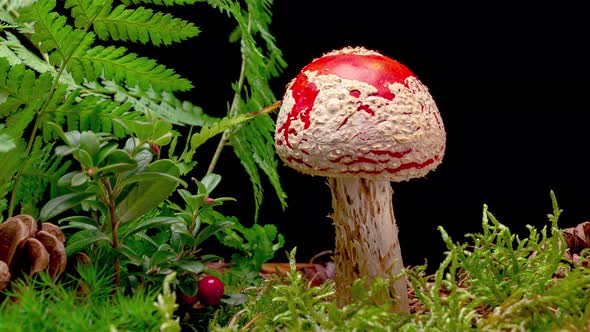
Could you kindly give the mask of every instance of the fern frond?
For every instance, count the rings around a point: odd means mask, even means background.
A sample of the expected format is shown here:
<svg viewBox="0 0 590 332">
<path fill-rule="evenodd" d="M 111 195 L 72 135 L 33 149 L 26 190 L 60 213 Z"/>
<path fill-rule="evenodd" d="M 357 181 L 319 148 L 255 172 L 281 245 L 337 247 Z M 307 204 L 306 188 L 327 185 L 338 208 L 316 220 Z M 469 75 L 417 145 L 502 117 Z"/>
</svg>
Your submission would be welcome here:
<svg viewBox="0 0 590 332">
<path fill-rule="evenodd" d="M 13 183 L 14 175 L 17 173 L 25 158 L 26 150 L 26 145 L 22 139 L 14 140 L 15 146 L 16 147 L 7 152 L 0 152 L 0 159 L 2 162 L 0 169 L 0 215 L 7 208 L 7 200 L 2 198 L 7 196 L 13 188 Z"/>
<path fill-rule="evenodd" d="M 21 63 L 20 59 L 19 58 L 15 53 L 8 45 L 8 41 L 0 35 L 0 57 L 4 58 L 12 65 Z"/>
<path fill-rule="evenodd" d="M 106 15 L 111 11 L 113 0 L 93 1 L 95 0 L 66 0 L 64 7 L 71 10 L 71 15 L 74 19 L 74 27 L 81 29 L 88 29 L 97 17 Z"/>
<path fill-rule="evenodd" d="M 93 33 L 80 29 L 75 29 L 68 25 L 65 17 L 54 12 L 55 0 L 46 0 L 24 9 L 19 19 L 24 22 L 35 21 L 35 33 L 31 36 L 31 40 L 38 45 L 40 52 L 49 53 L 50 64 L 60 67 L 64 66 L 79 85 L 85 80 L 93 81 L 103 76 L 119 83 L 125 82 L 129 86 L 138 85 L 145 89 L 151 86 L 158 91 L 163 89 L 177 91 L 185 91 L 192 88 L 190 81 L 182 78 L 172 70 L 148 58 L 140 57 L 133 53 L 126 53 L 127 49 L 123 47 L 110 47 L 99 46 L 91 47 L 95 37 Z"/>
<path fill-rule="evenodd" d="M 100 39 L 105 40 L 109 39 L 123 41 L 140 42 L 144 44 L 151 42 L 154 46 L 167 45 L 185 40 L 198 35 L 200 31 L 193 23 L 174 17 L 172 15 L 154 11 L 150 9 L 139 7 L 132 10 L 121 5 L 116 7 L 112 12 L 105 16 L 99 15 L 93 22 L 94 31 Z"/>
<path fill-rule="evenodd" d="M 269 83 L 272 78 L 277 76 L 286 65 L 281 53 L 269 31 L 269 25 L 271 21 L 270 0 L 245 0 L 247 11 L 242 9 L 242 2 L 233 0 L 206 0 L 210 5 L 231 16 L 235 19 L 238 25 L 233 35 L 241 44 L 245 83 L 243 86 L 235 86 L 234 112 L 241 114 L 247 113 L 271 104 L 276 100 Z M 231 135 L 231 142 L 234 148 L 234 152 L 240 159 L 243 166 L 250 177 L 254 190 L 256 204 L 255 209 L 256 215 L 262 201 L 259 171 L 264 172 L 272 184 L 283 208 L 286 204 L 286 195 L 281 186 L 277 169 L 278 163 L 275 156 L 273 139 L 274 125 L 268 115 L 264 115 L 256 119 L 258 125 L 265 123 L 253 132 L 248 130 L 249 126 L 245 126 Z"/>
<path fill-rule="evenodd" d="M 179 161 L 189 165 L 193 165 L 193 157 L 197 148 L 213 137 L 224 132 L 230 128 L 240 124 L 251 119 L 256 114 L 244 114 L 234 117 L 225 117 L 210 126 L 203 126 L 198 133 L 193 134 L 188 142 L 187 146 L 182 154 L 178 159 Z"/>
<path fill-rule="evenodd" d="M 258 183 L 255 181 L 259 176 L 253 174 L 255 170 L 260 169 L 266 176 L 273 187 L 277 197 L 283 208 L 287 207 L 286 194 L 282 188 L 277 170 L 278 166 L 278 162 L 275 157 L 274 140 L 268 128 L 273 128 L 274 122 L 267 116 L 258 116 L 242 127 L 236 134 L 231 137 L 230 141 L 235 153 L 239 156 L 241 161 L 245 158 L 251 159 L 250 165 L 258 167 L 250 167 L 250 171 L 243 162 L 243 165 L 251 178 L 251 183 Z M 255 214 L 258 215 L 258 208 L 262 202 L 262 190 L 261 186 L 254 186 L 255 196 L 260 195 L 260 201 L 255 201 Z M 256 191 L 259 187 L 260 192 Z"/>
<path fill-rule="evenodd" d="M 253 118 L 253 114 L 244 114 L 234 117 L 229 117 L 223 118 L 209 127 L 205 126 L 202 127 L 199 133 L 193 134 L 190 140 L 191 150 L 194 151 L 208 140 L 213 137 L 223 132 L 227 129 L 249 120 Z"/>
<path fill-rule="evenodd" d="M 153 113 L 165 120 L 175 125 L 209 126 L 218 121 L 220 119 L 206 115 L 203 111 L 202 108 L 194 105 L 190 102 L 180 100 L 172 93 L 164 91 L 158 92 L 152 89 L 144 90 L 137 86 L 129 89 L 122 87 L 115 82 L 107 80 L 105 80 L 100 83 L 94 82 L 86 84 L 87 89 L 86 94 L 111 95 L 115 101 L 128 103 L 132 105 L 134 109 L 146 115 Z"/>
<path fill-rule="evenodd" d="M 276 77 L 281 74 L 282 70 L 286 67 L 286 63 L 283 58 L 281 50 L 276 44 L 275 39 L 270 32 L 270 25 L 272 21 L 272 13 L 271 8 L 273 1 L 271 0 L 247 0 L 248 9 L 252 16 L 252 21 L 256 28 L 255 32 L 261 37 L 264 42 L 265 53 L 267 59 L 263 63 L 265 68 L 264 73 L 268 73 L 271 77 Z"/>
<path fill-rule="evenodd" d="M 39 108 L 41 104 L 45 102 L 46 99 L 53 82 L 52 76 L 48 73 L 43 74 L 37 77 L 33 71 L 26 69 L 24 65 L 19 64 L 12 66 L 5 58 L 0 58 L 0 119 L 5 118 L 14 113 L 23 107 L 35 110 Z M 6 129 L 18 138 L 22 134 L 7 124 Z M 24 129 L 27 125 L 22 123 L 16 127 Z"/>
<path fill-rule="evenodd" d="M 6 17 L 11 17 L 0 11 L 0 31 L 2 31 L 6 29 L 15 28 L 19 26 L 15 24 L 8 21 L 6 21 Z"/>
<path fill-rule="evenodd" d="M 4 12 L 7 13 L 11 12 L 15 12 L 20 9 L 31 5 L 32 4 L 38 0 L 0 0 L 0 12 Z M 0 15 L 0 18 L 5 21 L 8 20 L 2 15 Z"/>
<path fill-rule="evenodd" d="M 238 158 L 242 166 L 248 175 L 252 186 L 254 201 L 255 220 L 257 220 L 260 207 L 264 198 L 262 182 L 260 176 L 258 166 L 253 156 L 253 152 L 247 141 L 241 137 L 232 137 L 231 142 L 234 153 Z M 239 133 L 243 132 L 243 129 L 239 131 Z"/>
<path fill-rule="evenodd" d="M 37 216 L 39 210 L 38 203 L 44 199 L 48 186 L 55 194 L 57 190 L 57 181 L 68 169 L 71 163 L 70 161 L 63 162 L 61 157 L 53 152 L 53 144 L 44 144 L 39 137 L 35 142 L 29 155 L 28 160 L 17 189 L 17 201 L 22 203 L 22 212 L 33 216 Z"/>
<path fill-rule="evenodd" d="M 121 1 L 124 5 L 135 4 L 145 4 L 164 5 L 169 6 L 178 5 L 193 4 L 197 2 L 203 0 L 121 0 Z"/>
<path fill-rule="evenodd" d="M 31 38 L 32 42 L 36 45 L 42 53 L 49 53 L 49 57 L 50 63 L 56 66 L 62 66 L 66 64 L 70 57 L 77 53 L 82 53 L 91 46 L 94 40 L 94 34 L 85 32 L 79 29 L 75 29 L 68 25 L 66 17 L 58 14 L 57 12 L 53 11 L 56 5 L 55 0 L 47 0 L 38 2 L 21 10 L 18 19 L 20 23 L 34 22 L 35 33 L 32 34 Z"/>
<path fill-rule="evenodd" d="M 191 89 L 192 85 L 190 81 L 181 77 L 172 70 L 167 68 L 153 60 L 143 57 L 139 57 L 134 53 L 126 53 L 126 48 L 110 46 L 109 47 L 97 46 L 89 50 L 84 54 L 72 57 L 68 68 L 69 68 L 77 82 L 81 82 L 83 79 L 92 80 L 96 80 L 102 77 L 108 80 L 112 80 L 120 84 L 124 83 L 128 86 L 132 87 L 136 85 L 145 90 L 151 87 L 157 91 L 167 90 L 170 91 L 185 91 Z"/>
<path fill-rule="evenodd" d="M 4 125 L 0 123 L 0 152 L 4 153 L 14 149 L 15 148 L 16 148 L 15 140 L 8 134 L 7 133 L 3 133 Z"/>
<path fill-rule="evenodd" d="M 68 96 L 67 100 L 62 104 L 44 113 L 42 120 L 43 125 L 41 129 L 44 137 L 46 141 L 53 138 L 53 129 L 47 124 L 51 122 L 59 124 L 66 131 L 76 130 L 81 131 L 90 130 L 96 132 L 104 132 L 111 133 L 116 137 L 124 137 L 127 133 L 126 124 L 135 120 L 145 120 L 145 117 L 139 111 L 134 111 L 129 103 L 124 103 L 118 102 L 104 96 L 96 95 L 85 96 L 81 98 L 78 90 Z"/>
</svg>

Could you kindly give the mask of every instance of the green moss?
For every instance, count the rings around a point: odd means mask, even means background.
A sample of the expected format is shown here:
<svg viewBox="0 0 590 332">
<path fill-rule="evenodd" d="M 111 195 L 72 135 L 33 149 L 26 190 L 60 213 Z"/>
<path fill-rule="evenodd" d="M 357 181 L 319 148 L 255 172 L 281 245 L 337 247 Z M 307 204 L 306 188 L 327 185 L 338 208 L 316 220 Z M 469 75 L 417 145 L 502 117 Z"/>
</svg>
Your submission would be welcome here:
<svg viewBox="0 0 590 332">
<path fill-rule="evenodd" d="M 239 316 L 229 323 L 219 321 L 212 329 L 217 332 L 234 331 L 247 326 L 254 331 L 307 331 L 311 330 L 334 331 L 507 331 L 515 330 L 538 331 L 564 330 L 569 331 L 587 330 L 590 317 L 590 254 L 582 252 L 581 263 L 575 266 L 564 258 L 566 249 L 562 233 L 557 224 L 561 211 L 552 192 L 553 212 L 549 214 L 550 232 L 545 227 L 540 231 L 529 225 L 529 236 L 521 239 L 502 224 L 484 207 L 481 233 L 467 235 L 468 242 L 454 242 L 443 228 L 439 228 L 447 248 L 446 257 L 433 275 L 425 276 L 426 266 L 421 266 L 405 271 L 414 293 L 412 315 L 403 316 L 390 312 L 391 302 L 374 298 L 378 291 L 388 285 L 386 280 L 377 281 L 369 290 L 362 289 L 360 280 L 355 288 L 355 298 L 352 304 L 340 309 L 330 300 L 335 290 L 330 282 L 317 287 L 310 287 L 303 276 L 294 269 L 295 257 L 294 250 L 289 256 L 293 269 L 287 276 L 274 278 L 250 297 Z"/>
<path fill-rule="evenodd" d="M 97 274 L 95 270 L 84 275 L 92 275 L 94 280 L 81 278 L 77 282 L 71 281 L 67 283 L 55 283 L 44 272 L 33 279 L 24 279 L 14 282 L 0 306 L 0 331 L 141 331 L 157 331 L 164 320 L 157 313 L 156 307 L 152 304 L 156 298 L 156 292 L 139 289 L 129 296 L 119 294 L 111 296 L 112 287 L 107 286 L 113 282 L 108 276 Z"/>
</svg>

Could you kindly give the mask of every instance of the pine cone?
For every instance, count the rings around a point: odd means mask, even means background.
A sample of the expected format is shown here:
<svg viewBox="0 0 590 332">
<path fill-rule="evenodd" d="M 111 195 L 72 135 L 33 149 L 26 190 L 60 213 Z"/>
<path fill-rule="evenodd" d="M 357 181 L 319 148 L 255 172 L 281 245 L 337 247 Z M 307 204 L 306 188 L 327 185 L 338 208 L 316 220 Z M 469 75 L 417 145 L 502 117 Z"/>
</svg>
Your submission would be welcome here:
<svg viewBox="0 0 590 332">
<path fill-rule="evenodd" d="M 17 215 L 7 220 L 0 224 L 0 290 L 4 289 L 8 284 L 11 278 L 17 277 L 21 275 L 31 275 L 46 270 L 54 280 L 65 270 L 66 264 L 65 237 L 62 231 L 57 226 L 50 223 L 43 223 L 39 226 L 37 222 L 30 215 Z"/>
</svg>

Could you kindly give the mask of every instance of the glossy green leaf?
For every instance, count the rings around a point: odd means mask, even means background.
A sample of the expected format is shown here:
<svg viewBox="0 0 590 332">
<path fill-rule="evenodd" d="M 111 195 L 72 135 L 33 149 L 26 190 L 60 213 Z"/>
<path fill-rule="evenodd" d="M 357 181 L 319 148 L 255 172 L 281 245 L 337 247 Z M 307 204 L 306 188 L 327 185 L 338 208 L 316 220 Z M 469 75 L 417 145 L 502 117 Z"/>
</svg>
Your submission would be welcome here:
<svg viewBox="0 0 590 332">
<path fill-rule="evenodd" d="M 76 229 L 93 230 L 98 230 L 98 227 L 94 224 L 89 223 L 87 222 L 71 221 L 69 224 L 61 227 L 62 230 L 66 229 L 70 229 L 72 228 Z"/>
<path fill-rule="evenodd" d="M 96 171 L 96 175 L 99 176 L 105 176 L 119 174 L 130 171 L 136 169 L 137 165 L 136 163 L 117 163 L 115 164 L 110 164 L 101 168 L 100 168 Z"/>
<path fill-rule="evenodd" d="M 66 217 L 59 220 L 58 222 L 59 224 L 63 224 L 67 222 L 74 222 L 82 224 L 86 224 L 91 225 L 96 227 L 97 223 L 97 221 L 96 220 L 89 217 L 83 216 L 69 216 L 71 217 Z"/>
<path fill-rule="evenodd" d="M 58 183 L 59 186 L 66 186 L 71 185 L 72 179 L 75 176 L 79 173 L 81 172 L 79 171 L 74 171 L 65 174 L 61 177 L 60 178 L 57 183 Z"/>
<path fill-rule="evenodd" d="M 176 254 L 173 252 L 166 249 L 159 249 L 154 253 L 150 259 L 151 266 L 154 267 L 166 262 L 174 260 L 176 258 Z"/>
<path fill-rule="evenodd" d="M 85 172 L 78 172 L 78 173 L 71 177 L 71 181 L 70 184 L 75 187 L 78 186 L 80 186 L 84 184 L 88 181 L 89 177 L 88 176 Z"/>
<path fill-rule="evenodd" d="M 60 196 L 50 200 L 43 207 L 40 212 L 40 219 L 43 221 L 49 220 L 59 214 L 78 205 L 83 201 L 95 195 L 94 193 L 86 192 L 80 192 L 78 193 L 71 193 Z"/>
<path fill-rule="evenodd" d="M 170 241 L 171 245 L 175 250 L 180 251 L 184 246 L 195 247 L 195 239 L 193 235 L 188 231 L 187 225 L 183 223 L 179 223 L 171 226 L 172 231 Z"/>
<path fill-rule="evenodd" d="M 193 211 L 198 210 L 201 206 L 205 198 L 205 194 L 195 195 L 192 194 L 188 191 L 183 189 L 179 189 L 178 192 L 184 201 L 188 208 Z"/>
<path fill-rule="evenodd" d="M 179 183 L 170 179 L 170 177 L 159 177 L 154 179 L 135 183 L 133 188 L 117 206 L 117 213 L 122 223 L 127 222 L 136 218 L 156 207 L 169 197 L 176 188 Z M 179 177 L 180 171 L 174 162 L 165 159 L 156 161 L 148 166 L 147 171 L 152 172 L 164 173 L 174 177 Z"/>
<path fill-rule="evenodd" d="M 117 149 L 118 145 L 114 142 L 110 142 L 101 147 L 101 148 L 96 160 L 96 165 L 101 165 L 101 163 L 109 157 L 111 153 L 112 153 Z"/>
<path fill-rule="evenodd" d="M 146 141 L 151 135 L 154 129 L 154 125 L 152 122 L 140 121 L 133 121 L 131 124 L 131 128 L 135 134 L 138 139 L 142 141 Z"/>
<path fill-rule="evenodd" d="M 212 173 L 205 176 L 200 182 L 205 186 L 206 192 L 208 194 L 209 194 L 217 187 L 221 180 L 221 176 L 217 174 Z"/>
<path fill-rule="evenodd" d="M 74 151 L 74 155 L 75 157 L 80 163 L 84 168 L 88 169 L 93 167 L 94 166 L 94 162 L 91 155 L 85 150 L 81 149 L 78 149 Z"/>
<path fill-rule="evenodd" d="M 66 249 L 68 257 L 85 249 L 94 244 L 101 241 L 105 241 L 111 243 L 110 238 L 105 234 L 99 230 L 94 230 L 88 229 L 77 232 L 68 238 Z"/>
<path fill-rule="evenodd" d="M 233 225 L 233 223 L 229 221 L 223 221 L 215 224 L 211 224 L 206 227 L 196 235 L 195 244 L 197 246 L 198 246 L 204 241 L 211 236 L 220 231 Z"/>
<path fill-rule="evenodd" d="M 147 243 L 148 244 L 152 247 L 147 249 L 151 250 L 156 250 L 159 246 L 159 245 L 154 239 L 143 232 L 139 232 L 134 235 L 134 237 L 141 241 L 142 244 L 145 248 Z"/>
<path fill-rule="evenodd" d="M 203 272 L 204 268 L 204 266 L 202 262 L 198 261 L 191 257 L 187 259 L 183 259 L 175 263 L 174 265 L 186 271 L 196 274 Z"/>
<path fill-rule="evenodd" d="M 184 186 L 187 186 L 186 182 L 179 178 L 175 176 L 166 173 L 158 172 L 143 172 L 141 173 L 135 174 L 126 178 L 122 182 L 122 186 L 126 186 L 133 183 L 154 180 L 163 181 L 165 178 L 170 181 L 176 182 Z"/>
<path fill-rule="evenodd" d="M 124 244 L 118 248 L 118 252 L 125 258 L 126 258 L 125 264 L 131 264 L 137 266 L 141 266 L 143 262 L 142 255 L 134 251 L 129 247 Z"/>
<path fill-rule="evenodd" d="M 118 149 L 113 151 L 108 155 L 107 162 L 108 164 L 129 163 L 135 163 L 136 161 L 132 158 L 130 154 L 124 150 Z"/>
<path fill-rule="evenodd" d="M 80 149 L 85 150 L 92 158 L 95 163 L 99 155 L 100 150 L 100 143 L 98 138 L 93 132 L 89 131 L 85 131 L 80 134 L 80 146 L 79 144 Z"/>
<path fill-rule="evenodd" d="M 76 131 L 72 131 L 64 133 L 64 141 L 69 145 L 73 147 L 79 147 L 80 143 L 80 132 Z"/>
<path fill-rule="evenodd" d="M 132 227 L 127 228 L 127 227 L 122 226 L 120 230 L 121 240 L 123 240 L 128 237 L 136 233 L 153 228 L 178 223 L 183 223 L 183 221 L 177 218 L 173 217 L 158 217 L 146 220 L 145 220 L 138 223 Z"/>
<path fill-rule="evenodd" d="M 160 146 L 166 145 L 170 143 L 173 137 L 172 132 L 171 134 L 170 132 L 166 134 L 158 137 L 153 140 L 153 143 Z"/>
<path fill-rule="evenodd" d="M 160 120 L 158 120 L 154 125 L 154 133 L 153 138 L 161 138 L 161 137 L 170 135 L 172 130 L 172 124 L 168 122 Z"/>
<path fill-rule="evenodd" d="M 55 148 L 55 153 L 60 156 L 65 156 L 71 154 L 75 151 L 78 150 L 76 149 L 78 148 L 65 145 L 63 145 Z"/>
</svg>

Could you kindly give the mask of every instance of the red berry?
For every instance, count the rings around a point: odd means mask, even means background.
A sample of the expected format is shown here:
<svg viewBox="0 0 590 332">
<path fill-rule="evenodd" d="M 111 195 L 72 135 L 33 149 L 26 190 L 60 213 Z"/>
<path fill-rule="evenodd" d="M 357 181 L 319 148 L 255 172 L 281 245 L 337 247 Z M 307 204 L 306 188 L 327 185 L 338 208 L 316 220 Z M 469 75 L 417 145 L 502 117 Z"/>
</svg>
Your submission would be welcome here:
<svg viewBox="0 0 590 332">
<path fill-rule="evenodd" d="M 224 287 L 222 282 L 217 278 L 213 276 L 206 276 L 198 282 L 198 292 L 197 294 L 200 300 L 206 304 L 211 305 L 215 305 L 219 303 L 224 293 Z"/>
<path fill-rule="evenodd" d="M 194 304 L 197 300 L 197 294 L 196 294 L 192 296 L 188 295 L 183 292 L 180 292 L 180 297 L 185 304 L 190 305 Z"/>
</svg>

